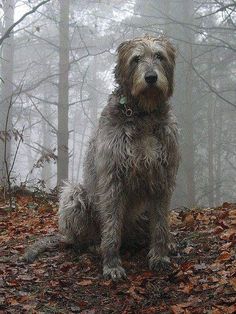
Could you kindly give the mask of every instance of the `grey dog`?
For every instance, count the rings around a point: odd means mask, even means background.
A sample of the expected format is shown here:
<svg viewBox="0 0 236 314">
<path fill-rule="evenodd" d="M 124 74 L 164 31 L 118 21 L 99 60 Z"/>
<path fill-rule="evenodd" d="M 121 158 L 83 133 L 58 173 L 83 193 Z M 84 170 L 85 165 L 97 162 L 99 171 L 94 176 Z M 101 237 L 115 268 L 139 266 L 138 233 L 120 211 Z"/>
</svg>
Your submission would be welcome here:
<svg viewBox="0 0 236 314">
<path fill-rule="evenodd" d="M 150 231 L 150 250 L 148 256 L 150 269 L 157 270 L 168 265 L 170 261 L 168 255 L 171 245 L 171 239 L 168 223 L 168 215 L 172 193 L 174 188 L 179 162 L 178 129 L 176 121 L 168 101 L 173 92 L 173 81 L 175 61 L 175 49 L 165 36 L 157 37 L 146 36 L 123 42 L 118 48 L 118 58 L 115 70 L 115 76 L 117 87 L 110 97 L 107 105 L 102 112 L 97 129 L 90 141 L 84 164 L 84 179 L 82 185 L 74 185 L 67 183 L 64 187 L 60 196 L 59 219 L 60 241 L 80 246 L 101 242 L 101 249 L 103 260 L 103 276 L 116 280 L 126 277 L 125 269 L 123 269 L 119 252 L 123 242 L 139 242 L 145 234 L 146 223 L 144 218 L 146 214 Z M 41 240 L 29 248 L 25 255 L 26 260 L 31 261 L 41 252 L 50 246 L 54 247 L 58 242 L 57 237 L 50 240 Z"/>
</svg>

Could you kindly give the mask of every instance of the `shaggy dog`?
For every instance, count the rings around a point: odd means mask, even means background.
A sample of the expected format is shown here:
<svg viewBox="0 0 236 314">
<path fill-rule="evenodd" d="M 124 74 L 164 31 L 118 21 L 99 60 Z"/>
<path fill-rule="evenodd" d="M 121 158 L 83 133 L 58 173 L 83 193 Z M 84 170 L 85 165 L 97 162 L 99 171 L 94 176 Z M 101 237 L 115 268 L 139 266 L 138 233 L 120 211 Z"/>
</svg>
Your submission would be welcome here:
<svg viewBox="0 0 236 314">
<path fill-rule="evenodd" d="M 178 134 L 177 124 L 168 101 L 173 92 L 173 80 L 175 61 L 175 50 L 171 43 L 163 36 L 158 38 L 146 36 L 123 42 L 118 48 L 118 58 L 115 70 L 115 76 L 117 87 L 110 97 L 101 115 L 98 127 L 90 141 L 85 160 L 84 171 L 84 180 L 82 185 L 74 186 L 68 183 L 64 187 L 60 197 L 59 220 L 60 240 L 78 247 L 100 242 L 103 261 L 103 275 L 114 280 L 124 278 L 126 274 L 121 262 L 119 251 L 122 243 L 129 243 L 140 242 L 146 235 L 147 221 L 143 215 L 146 214 L 150 231 L 150 249 L 148 256 L 150 269 L 155 270 L 168 266 L 170 262 L 168 255 L 171 245 L 171 238 L 168 225 L 168 215 L 172 192 L 174 188 L 179 161 Z M 25 255 L 26 260 L 31 261 L 41 252 L 47 248 L 56 246 L 59 240 L 55 238 L 41 240 L 32 246 Z"/>
</svg>

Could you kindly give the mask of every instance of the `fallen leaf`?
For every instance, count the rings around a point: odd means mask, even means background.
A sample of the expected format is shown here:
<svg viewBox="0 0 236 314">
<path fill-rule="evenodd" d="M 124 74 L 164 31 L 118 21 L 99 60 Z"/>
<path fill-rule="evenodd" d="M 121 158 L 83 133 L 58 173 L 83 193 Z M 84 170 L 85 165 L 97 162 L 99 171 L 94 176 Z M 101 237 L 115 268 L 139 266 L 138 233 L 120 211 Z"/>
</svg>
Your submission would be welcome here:
<svg viewBox="0 0 236 314">
<path fill-rule="evenodd" d="M 224 228 L 220 227 L 222 226 L 217 226 L 217 227 L 213 229 L 213 234 L 218 234 L 222 232 L 223 230 L 224 232 Z"/>
<path fill-rule="evenodd" d="M 191 246 L 187 246 L 189 247 L 184 248 L 183 252 L 187 254 L 188 254 L 195 249 Z"/>
<path fill-rule="evenodd" d="M 236 238 L 236 228 L 231 228 L 229 229 L 223 233 L 221 234 L 220 238 L 224 240 L 228 240 L 232 241 L 235 236 Z"/>
<path fill-rule="evenodd" d="M 229 216 L 230 224 L 232 225 L 236 225 L 236 209 L 232 210 L 229 211 Z"/>
<path fill-rule="evenodd" d="M 230 248 L 233 244 L 232 242 L 228 242 L 224 244 L 220 247 L 221 250 L 224 251 Z"/>
<path fill-rule="evenodd" d="M 225 251 L 223 251 L 217 259 L 217 261 L 223 262 L 229 260 L 231 258 L 231 254 L 229 252 Z"/>
<path fill-rule="evenodd" d="M 99 284 L 102 286 L 110 286 L 112 282 L 112 280 L 107 280 L 105 281 L 101 281 Z"/>
<path fill-rule="evenodd" d="M 136 300 L 138 301 L 142 301 L 143 297 L 139 296 L 136 292 L 135 289 L 136 291 L 136 287 L 135 286 L 131 286 L 129 290 L 126 292 L 129 294 Z"/>
<path fill-rule="evenodd" d="M 191 283 L 181 283 L 180 286 L 180 291 L 184 292 L 182 293 L 190 294 L 190 293 L 193 289 L 193 284 Z"/>
<path fill-rule="evenodd" d="M 179 304 L 171 306 L 171 311 L 172 309 L 173 314 L 181 314 L 185 313 L 184 308 L 183 310 L 182 304 Z"/>
<path fill-rule="evenodd" d="M 187 262 L 181 265 L 182 272 L 183 270 L 184 272 L 188 270 L 193 268 L 194 264 L 193 262 Z"/>
<path fill-rule="evenodd" d="M 60 268 L 60 269 L 62 272 L 66 272 L 70 269 L 72 268 L 73 264 L 74 263 L 67 262 L 63 264 L 62 264 Z"/>
<path fill-rule="evenodd" d="M 190 225 L 194 224 L 194 220 L 195 221 L 192 213 L 188 213 L 184 218 L 184 222 L 186 225 Z"/>
<path fill-rule="evenodd" d="M 230 278 L 230 283 L 234 290 L 235 292 L 236 290 L 236 278 L 232 278 L 231 280 Z"/>
<path fill-rule="evenodd" d="M 83 286 L 88 286 L 92 284 L 93 283 L 92 280 L 88 279 L 89 280 L 84 280 L 79 282 L 78 285 Z"/>
</svg>

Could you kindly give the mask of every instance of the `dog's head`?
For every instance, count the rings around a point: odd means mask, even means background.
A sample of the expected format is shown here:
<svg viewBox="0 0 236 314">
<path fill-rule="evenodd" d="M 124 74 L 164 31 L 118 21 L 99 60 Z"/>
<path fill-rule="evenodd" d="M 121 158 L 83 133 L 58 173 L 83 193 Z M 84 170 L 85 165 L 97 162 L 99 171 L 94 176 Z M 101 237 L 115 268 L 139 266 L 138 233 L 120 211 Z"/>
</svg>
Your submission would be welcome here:
<svg viewBox="0 0 236 314">
<path fill-rule="evenodd" d="M 173 94 L 173 80 L 175 61 L 175 49 L 168 39 L 163 36 L 157 38 L 149 36 L 145 36 L 140 38 L 123 42 L 117 49 L 118 55 L 118 61 L 115 70 L 115 77 L 118 84 L 126 90 L 129 90 L 132 96 L 138 99 L 139 103 L 147 110 L 151 111 L 161 102 L 165 101 Z"/>
</svg>

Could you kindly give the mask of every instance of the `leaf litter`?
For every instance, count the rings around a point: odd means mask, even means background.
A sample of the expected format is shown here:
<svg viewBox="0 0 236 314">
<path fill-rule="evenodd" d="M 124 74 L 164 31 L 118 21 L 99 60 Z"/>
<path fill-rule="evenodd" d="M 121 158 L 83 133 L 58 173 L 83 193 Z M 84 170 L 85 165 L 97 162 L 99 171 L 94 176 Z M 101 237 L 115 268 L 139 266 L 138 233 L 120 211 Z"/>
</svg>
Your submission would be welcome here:
<svg viewBox="0 0 236 314">
<path fill-rule="evenodd" d="M 147 256 L 147 249 L 131 252 L 123 252 L 122 259 L 127 271 L 128 279 L 117 283 L 102 278 L 101 273 L 102 269 L 100 256 L 96 253 L 86 252 L 79 254 L 72 250 L 59 249 L 52 252 L 48 252 L 41 256 L 32 264 L 25 264 L 19 259 L 27 245 L 44 234 L 57 232 L 57 220 L 56 213 L 58 204 L 46 198 L 18 194 L 15 198 L 16 209 L 9 211 L 7 205 L 1 200 L 0 231 L 0 314 L 5 313 L 80 313 L 84 314 L 107 313 L 142 313 L 207 314 L 236 313 L 236 204 L 224 203 L 220 207 L 212 208 L 177 209 L 172 211 L 170 219 L 171 228 L 177 243 L 177 254 L 172 256 L 172 262 L 173 266 L 170 271 L 156 273 L 148 270 Z"/>
</svg>

